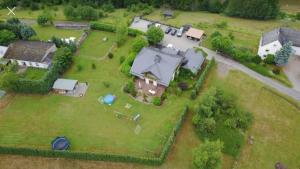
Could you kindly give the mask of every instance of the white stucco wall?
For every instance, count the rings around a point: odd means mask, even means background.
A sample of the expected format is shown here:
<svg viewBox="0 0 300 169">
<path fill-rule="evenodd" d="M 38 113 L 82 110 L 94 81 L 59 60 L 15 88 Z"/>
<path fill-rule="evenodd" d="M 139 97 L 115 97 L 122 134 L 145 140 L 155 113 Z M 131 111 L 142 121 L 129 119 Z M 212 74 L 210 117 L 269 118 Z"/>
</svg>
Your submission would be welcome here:
<svg viewBox="0 0 300 169">
<path fill-rule="evenodd" d="M 260 47 L 259 45 L 258 55 L 263 59 L 265 59 L 265 56 L 269 54 L 271 54 L 275 55 L 277 51 L 279 51 L 282 47 L 281 43 L 279 41 L 275 41 L 269 44 L 267 44 L 263 46 L 261 46 L 261 40 L 260 43 Z"/>
<path fill-rule="evenodd" d="M 300 56 L 300 47 L 292 46 L 294 47 L 292 47 L 295 52 L 295 55 Z"/>
<path fill-rule="evenodd" d="M 51 64 L 43 63 L 33 62 L 18 60 L 13 60 L 13 59 L 10 61 L 17 61 L 17 62 L 19 66 L 23 66 L 26 65 L 28 67 L 40 68 L 44 69 L 48 69 L 50 65 Z"/>
</svg>

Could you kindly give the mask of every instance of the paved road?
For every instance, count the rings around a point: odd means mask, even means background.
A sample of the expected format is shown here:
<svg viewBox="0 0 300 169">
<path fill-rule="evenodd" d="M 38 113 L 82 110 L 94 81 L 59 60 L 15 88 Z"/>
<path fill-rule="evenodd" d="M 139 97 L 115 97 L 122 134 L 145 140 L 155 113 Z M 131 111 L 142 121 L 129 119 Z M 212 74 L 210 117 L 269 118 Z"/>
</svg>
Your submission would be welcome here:
<svg viewBox="0 0 300 169">
<path fill-rule="evenodd" d="M 201 47 L 208 55 L 208 59 L 211 59 L 213 56 L 216 60 L 217 61 L 230 66 L 245 73 L 254 78 L 271 87 L 282 93 L 291 97 L 298 101 L 300 101 L 300 92 L 294 89 L 290 88 L 289 88 L 274 80 L 270 78 L 264 76 L 256 72 L 237 62 L 230 59 L 224 57 L 209 49 L 202 47 Z"/>
</svg>

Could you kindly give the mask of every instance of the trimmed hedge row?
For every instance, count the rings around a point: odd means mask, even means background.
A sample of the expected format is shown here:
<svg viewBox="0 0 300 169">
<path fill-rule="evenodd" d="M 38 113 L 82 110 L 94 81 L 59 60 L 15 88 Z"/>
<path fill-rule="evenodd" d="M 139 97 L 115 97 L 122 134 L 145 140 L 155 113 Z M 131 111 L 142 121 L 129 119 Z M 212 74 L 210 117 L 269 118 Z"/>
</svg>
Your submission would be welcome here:
<svg viewBox="0 0 300 169">
<path fill-rule="evenodd" d="M 62 158 L 66 158 L 84 160 L 107 161 L 119 162 L 134 163 L 138 163 L 148 165 L 161 165 L 165 160 L 168 154 L 177 134 L 183 123 L 186 117 L 188 111 L 188 107 L 186 106 L 180 116 L 173 129 L 171 134 L 166 142 L 160 155 L 158 158 L 152 158 L 132 156 L 126 155 L 106 154 L 92 153 L 83 152 L 61 151 L 43 150 L 28 148 L 5 147 L 0 147 L 0 154 L 14 154 L 28 156 L 36 156 Z"/>
<path fill-rule="evenodd" d="M 199 78 L 196 83 L 192 91 L 191 97 L 192 99 L 196 99 L 199 92 L 202 87 L 207 76 L 210 70 L 215 63 L 215 59 L 213 58 L 207 65 Z"/>
<path fill-rule="evenodd" d="M 90 23 L 91 29 L 96 30 L 98 30 L 110 32 L 116 32 L 116 25 L 111 24 L 107 23 L 99 22 L 92 22 Z M 135 37 L 139 35 L 145 35 L 145 33 L 139 30 L 131 28 L 128 28 L 128 35 L 131 36 Z"/>
</svg>

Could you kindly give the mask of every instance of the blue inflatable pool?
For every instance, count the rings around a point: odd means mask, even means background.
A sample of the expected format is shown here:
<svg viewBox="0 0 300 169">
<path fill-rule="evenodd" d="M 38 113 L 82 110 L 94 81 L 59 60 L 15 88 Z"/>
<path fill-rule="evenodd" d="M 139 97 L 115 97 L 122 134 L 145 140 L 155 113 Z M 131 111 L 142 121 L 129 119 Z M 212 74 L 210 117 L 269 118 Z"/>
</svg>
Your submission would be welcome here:
<svg viewBox="0 0 300 169">
<path fill-rule="evenodd" d="M 113 104 L 116 98 L 114 95 L 110 94 L 106 95 L 103 99 L 103 101 L 105 104 L 112 105 Z"/>
<path fill-rule="evenodd" d="M 66 137 L 58 137 L 54 139 L 51 144 L 52 144 L 52 150 L 66 150 L 70 147 L 70 143 Z"/>
</svg>

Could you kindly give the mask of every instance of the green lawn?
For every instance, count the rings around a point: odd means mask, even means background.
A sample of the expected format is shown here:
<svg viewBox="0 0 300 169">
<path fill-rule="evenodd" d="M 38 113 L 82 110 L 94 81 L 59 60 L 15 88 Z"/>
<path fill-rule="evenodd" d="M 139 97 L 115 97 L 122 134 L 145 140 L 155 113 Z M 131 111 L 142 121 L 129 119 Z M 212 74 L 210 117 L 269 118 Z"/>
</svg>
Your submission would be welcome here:
<svg viewBox="0 0 300 169">
<path fill-rule="evenodd" d="M 71 150 L 78 151 L 107 152 L 121 154 L 139 155 L 152 156 L 159 153 L 167 135 L 169 135 L 178 114 L 182 111 L 185 104 L 189 102 L 189 99 L 184 97 L 179 99 L 175 95 L 170 95 L 162 107 L 157 107 L 138 102 L 122 92 L 122 87 L 129 79 L 119 71 L 119 56 L 126 56 L 132 43 L 131 37 L 125 45 L 115 51 L 115 57 L 111 60 L 103 57 L 115 41 L 115 35 L 111 33 L 101 32 L 92 32 L 79 50 L 79 54 L 75 58 L 74 66 L 63 76 L 67 78 L 77 79 L 81 82 L 89 82 L 89 88 L 86 95 L 81 98 L 74 98 L 54 94 L 44 95 L 16 95 L 12 98 L 8 97 L 10 104 L 0 107 L 0 146 L 34 147 L 45 149 L 50 149 L 50 141 L 57 136 L 63 135 L 67 137 L 71 140 Z M 116 112 L 121 112 L 130 118 L 136 113 L 140 113 L 142 118 L 141 123 L 142 129 L 140 134 L 136 135 L 134 131 L 136 124 L 128 118 L 120 119 L 116 117 Z M 97 98 L 111 92 L 117 96 L 117 102 L 112 106 L 108 106 L 98 103 Z M 103 82 L 107 82 L 111 84 L 109 88 L 104 87 Z M 127 102 L 133 106 L 131 109 L 125 109 Z M 77 65 L 81 65 L 83 70 L 77 71 Z M 108 37 L 108 42 L 102 42 L 103 37 Z M 91 69 L 93 63 L 97 66 L 96 70 Z"/>
<path fill-rule="evenodd" d="M 49 70 L 45 69 L 29 68 L 28 68 L 27 68 L 26 72 L 24 74 L 20 75 L 26 79 L 39 80 L 45 75 L 45 73 Z"/>
<path fill-rule="evenodd" d="M 300 12 L 300 1 L 298 0 L 280 0 L 281 11 L 282 10 L 286 12 L 296 14 L 294 13 Z"/>
<path fill-rule="evenodd" d="M 84 30 L 74 30 L 58 29 L 53 26 L 50 26 L 42 27 L 36 24 L 37 25 L 33 25 L 33 29 L 35 30 L 37 34 L 39 39 L 44 40 L 46 41 L 51 39 L 54 36 L 61 38 L 65 38 L 76 37 L 77 39 L 82 35 L 83 31 Z"/>
<path fill-rule="evenodd" d="M 191 24 L 201 29 L 205 30 L 206 34 L 208 35 L 208 39 L 204 41 L 203 46 L 210 47 L 210 40 L 209 36 L 215 31 L 218 31 L 226 35 L 232 32 L 235 37 L 234 43 L 238 46 L 248 48 L 252 50 L 252 51 L 256 53 L 258 48 L 259 40 L 263 32 L 265 32 L 281 26 L 288 26 L 296 29 L 300 29 L 300 22 L 285 21 L 279 20 L 270 20 L 264 21 L 244 19 L 242 18 L 228 17 L 223 15 L 206 12 L 197 11 L 197 12 L 180 11 L 176 10 L 174 19 L 165 19 L 162 15 L 162 10 L 155 10 L 153 13 L 145 17 L 154 20 L 158 20 L 162 22 L 177 26 L 179 27 L 185 24 Z M 223 21 L 227 21 L 228 27 L 224 29 L 225 28 L 217 28 L 216 24 L 220 23 Z"/>
</svg>

